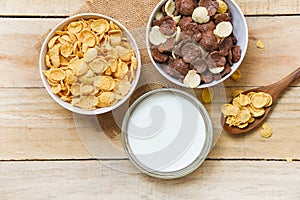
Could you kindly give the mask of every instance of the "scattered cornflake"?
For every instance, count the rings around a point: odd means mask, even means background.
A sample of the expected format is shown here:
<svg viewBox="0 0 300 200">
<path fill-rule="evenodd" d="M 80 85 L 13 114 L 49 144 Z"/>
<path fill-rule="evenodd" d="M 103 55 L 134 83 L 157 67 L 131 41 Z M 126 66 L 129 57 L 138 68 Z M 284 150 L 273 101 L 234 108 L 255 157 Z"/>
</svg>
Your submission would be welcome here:
<svg viewBox="0 0 300 200">
<path fill-rule="evenodd" d="M 213 88 L 204 88 L 202 91 L 202 99 L 204 103 L 208 103 L 207 104 L 212 102 L 214 98 L 214 94 L 215 96 Z"/>
<path fill-rule="evenodd" d="M 266 48 L 265 47 L 262 41 L 263 40 L 258 40 L 256 44 L 257 48 L 262 49 Z"/>
<path fill-rule="evenodd" d="M 293 158 L 286 158 L 286 161 L 289 163 L 293 162 Z"/>
<path fill-rule="evenodd" d="M 240 81 L 242 76 L 240 70 L 236 70 L 231 76 L 232 79 L 236 82 Z"/>
<path fill-rule="evenodd" d="M 264 138 L 270 138 L 272 136 L 273 132 L 270 126 L 265 123 L 261 126 L 260 136 Z"/>
</svg>

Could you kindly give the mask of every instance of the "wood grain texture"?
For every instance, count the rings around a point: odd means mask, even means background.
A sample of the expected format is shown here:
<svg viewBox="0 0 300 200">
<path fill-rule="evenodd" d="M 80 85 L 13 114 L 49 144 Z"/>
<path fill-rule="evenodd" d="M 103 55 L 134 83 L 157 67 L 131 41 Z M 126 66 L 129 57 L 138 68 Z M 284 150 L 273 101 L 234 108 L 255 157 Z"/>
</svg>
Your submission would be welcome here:
<svg viewBox="0 0 300 200">
<path fill-rule="evenodd" d="M 85 0 L 53 0 L 49 1 L 31 0 L 0 0 L 0 15 L 13 16 L 68 16 L 76 12 L 85 2 Z M 300 10 L 300 5 L 298 0 L 288 0 L 290 1 L 282 0 L 271 1 L 269 0 L 235 0 L 237 4 L 241 7 L 245 15 L 274 15 L 295 14 L 299 14 Z"/>
<path fill-rule="evenodd" d="M 61 107 L 51 99 L 44 89 L 35 88 L 29 89 L 21 89 L 2 88 L 0 91 L 0 140 L 4 142 L 0 147 L 0 160 L 27 159 L 70 159 L 75 158 L 79 159 L 92 158 L 126 158 L 122 152 L 122 147 L 119 135 L 114 139 L 110 139 L 101 133 L 101 128 L 98 121 L 92 118 L 88 119 L 79 115 L 74 115 L 69 111 Z M 279 99 L 272 112 L 266 122 L 271 126 L 274 132 L 273 136 L 268 139 L 261 138 L 259 128 L 247 134 L 238 136 L 233 136 L 226 133 L 222 133 L 221 137 L 214 149 L 211 153 L 209 157 L 219 159 L 225 158 L 250 159 L 284 159 L 289 157 L 300 159 L 300 150 L 298 147 L 300 142 L 299 135 L 300 123 L 299 125 L 300 115 L 299 109 L 300 99 L 300 87 L 290 87 Z M 211 106 L 207 106 L 208 111 L 218 114 L 221 105 L 216 98 L 216 102 Z M 233 89 L 247 89 L 242 87 L 236 88 L 227 88 L 228 97 Z M 217 119 L 214 123 L 219 124 Z"/>
<path fill-rule="evenodd" d="M 209 200 L 214 199 L 234 199 L 249 200 L 262 199 L 267 200 L 296 199 L 300 198 L 299 190 L 300 178 L 299 172 L 300 168 L 300 163 L 275 162 L 235 161 L 207 161 L 197 170 L 193 173 L 183 178 L 174 180 L 165 181 L 152 178 L 142 174 L 139 174 L 129 161 L 100 162 L 92 161 L 85 161 L 83 162 L 5 162 L 0 163 L 0 198 L 3 200 L 20 199 L 24 200 L 41 199 L 46 199 L 50 200 L 55 199 L 104 199 L 159 200 L 172 199 L 177 200 L 181 199 L 192 200 L 201 198 Z"/>
<path fill-rule="evenodd" d="M 241 8 L 246 15 L 276 15 L 295 14 L 299 14 L 300 10 L 300 5 L 298 0 L 291 0 L 287 1 L 283 0 L 277 0 L 273 1 L 267 0 L 235 0 L 235 1 Z"/>
<path fill-rule="evenodd" d="M 0 142 L 0 200 L 67 199 L 128 199 L 132 200 L 197 199 L 241 199 L 249 200 L 264 199 L 269 200 L 300 199 L 299 185 L 300 157 L 299 140 L 300 118 L 300 81 L 295 82 L 279 99 L 267 121 L 274 131 L 273 137 L 266 139 L 260 138 L 258 129 L 244 135 L 234 136 L 224 133 L 202 166 L 192 174 L 181 179 L 166 181 L 155 179 L 139 173 L 135 167 L 128 161 L 123 153 L 119 137 L 112 139 L 102 133 L 96 118 L 76 115 L 64 109 L 55 103 L 45 91 L 40 80 L 38 66 L 38 52 L 35 46 L 41 36 L 65 17 L 73 14 L 84 4 L 86 0 L 0 0 Z M 249 31 L 249 46 L 246 58 L 240 68 L 243 78 L 237 83 L 229 79 L 225 82 L 228 99 L 234 89 L 247 89 L 272 83 L 282 78 L 298 67 L 300 62 L 299 54 L 300 8 L 299 0 L 235 0 L 247 16 Z M 136 30 L 131 30 L 136 38 L 139 38 L 138 44 L 145 53 L 144 34 L 143 26 Z M 224 97 L 219 99 L 217 92 L 214 106 L 207 105 L 209 112 L 218 113 Z M 256 42 L 260 38 L 265 44 L 265 50 L 256 49 Z M 286 162 L 286 157 L 298 160 L 291 163 Z M 92 158 L 110 159 L 110 161 L 96 161 Z M 143 62 L 150 61 L 144 56 Z M 112 159 L 126 159 L 117 161 Z"/>
<path fill-rule="evenodd" d="M 85 0 L 52 0 L 48 1 L 32 0 L 0 0 L 0 15 L 11 16 L 63 16 L 67 16 L 72 14 L 76 12 L 85 2 Z"/>
</svg>

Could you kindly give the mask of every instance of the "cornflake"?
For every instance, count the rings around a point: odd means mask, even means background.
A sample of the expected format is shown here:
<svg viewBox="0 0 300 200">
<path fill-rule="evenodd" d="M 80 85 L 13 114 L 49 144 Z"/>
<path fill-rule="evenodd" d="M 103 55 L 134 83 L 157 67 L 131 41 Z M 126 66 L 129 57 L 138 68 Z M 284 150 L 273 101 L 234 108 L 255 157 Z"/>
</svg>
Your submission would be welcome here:
<svg viewBox="0 0 300 200">
<path fill-rule="evenodd" d="M 213 101 L 214 97 L 214 90 L 211 88 L 204 88 L 202 91 L 202 99 L 204 103 L 211 103 Z"/>
<path fill-rule="evenodd" d="M 236 70 L 231 76 L 232 79 L 237 82 L 241 80 L 241 74 L 240 70 Z"/>
<path fill-rule="evenodd" d="M 261 128 L 261 129 L 260 133 L 261 137 L 266 138 L 268 138 L 272 136 L 273 132 L 270 126 L 266 124 L 263 124 Z"/>
<path fill-rule="evenodd" d="M 217 0 L 217 1 L 219 5 L 217 12 L 220 13 L 226 13 L 228 9 L 228 7 L 226 3 L 225 2 L 221 0 Z"/>
<path fill-rule="evenodd" d="M 61 30 L 56 31 L 55 35 L 48 42 L 48 50 L 45 56 L 45 63 L 48 69 L 42 71 L 51 87 L 52 93 L 56 94 L 64 101 L 68 102 L 73 106 L 86 110 L 93 110 L 99 108 L 112 106 L 127 95 L 132 86 L 132 81 L 135 77 L 136 71 L 138 66 L 138 62 L 133 49 L 128 39 L 123 35 L 123 31 L 114 22 L 104 19 L 82 19 L 71 22 Z"/>
<path fill-rule="evenodd" d="M 264 45 L 262 41 L 263 40 L 258 40 L 256 44 L 257 48 L 262 49 L 264 49 Z"/>
</svg>

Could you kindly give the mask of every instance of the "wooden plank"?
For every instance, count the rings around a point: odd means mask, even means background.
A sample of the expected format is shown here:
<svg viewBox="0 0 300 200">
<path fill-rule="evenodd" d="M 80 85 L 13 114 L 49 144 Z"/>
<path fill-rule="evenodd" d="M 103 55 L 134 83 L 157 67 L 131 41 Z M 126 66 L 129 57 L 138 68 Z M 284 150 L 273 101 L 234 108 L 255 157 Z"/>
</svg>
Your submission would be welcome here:
<svg viewBox="0 0 300 200">
<path fill-rule="evenodd" d="M 36 19 L 1 19 L 1 30 L 0 37 L 1 41 L 0 54 L 0 68 L 1 72 L 0 79 L 0 87 L 38 87 L 43 86 L 39 76 L 38 59 L 39 53 L 35 46 L 35 45 L 39 40 L 40 35 L 46 32 L 51 28 L 55 26 L 61 19 L 46 20 Z"/>
<path fill-rule="evenodd" d="M 241 82 L 236 83 L 231 80 L 226 81 L 226 86 L 236 86 L 237 84 L 243 86 L 258 86 L 268 84 L 280 79 L 299 66 L 300 58 L 298 55 L 299 44 L 294 42 L 300 40 L 300 26 L 298 26 L 300 19 L 299 15 L 296 17 L 253 17 L 247 18 L 249 26 L 249 46 L 246 57 L 240 68 L 243 76 Z M 48 29 L 63 19 L 0 19 L 1 27 L 0 38 L 1 42 L 0 51 L 0 87 L 42 87 L 38 70 L 38 52 L 35 47 L 35 44 L 41 34 L 47 32 Z M 265 44 L 265 50 L 256 49 L 256 41 L 261 38 Z M 140 47 L 144 50 L 145 46 L 143 39 L 145 37 L 138 37 L 142 40 L 138 42 Z M 12 41 L 18 45 L 18 49 L 12 48 Z M 150 62 L 145 53 L 144 64 Z M 136 34 L 141 33 L 141 30 L 136 31 L 132 30 Z M 294 24 L 294 26 L 287 26 L 287 24 Z"/>
<path fill-rule="evenodd" d="M 85 2 L 85 0 L 53 0 L 49 1 L 31 0 L 0 0 L 0 15 L 5 16 L 67 16 L 72 14 L 76 12 Z"/>
<path fill-rule="evenodd" d="M 71 158 L 84 157 L 88 157 L 87 153 L 84 149 L 78 137 L 76 127 L 75 129 L 72 113 L 65 110 L 58 105 L 47 95 L 45 90 L 37 89 L 9 90 L 9 89 L 0 91 L 1 106 L 0 107 L 0 129 L 1 141 L 6 145 L 1 145 L 0 160 L 8 159 L 28 159 L 51 158 L 58 159 L 67 157 Z"/>
<path fill-rule="evenodd" d="M 20 16 L 18 15 L 27 16 L 68 16 L 76 12 L 85 2 L 84 0 L 53 0 L 49 1 L 29 0 L 9 0 L 11 1 L 4 0 L 0 0 L 0 15 L 11 16 Z M 299 14 L 300 6 L 298 0 L 291 0 L 287 1 L 283 0 L 277 0 L 276 2 L 272 2 L 268 0 L 236 0 L 237 4 L 241 7 L 245 15 L 272 15 L 295 14 Z"/>
<path fill-rule="evenodd" d="M 287 24 L 299 24 L 298 17 L 252 17 L 247 19 L 249 34 L 249 41 L 246 56 L 240 68 L 243 77 L 241 82 L 236 83 L 230 79 L 226 82 L 226 85 L 231 86 L 241 85 L 248 86 L 265 85 L 270 84 L 282 78 L 299 67 L 300 60 L 298 56 L 295 52 L 299 49 L 300 45 L 294 42 L 298 30 L 293 26 L 287 26 Z M 259 49 L 255 46 L 258 40 L 262 40 L 266 49 L 263 50 Z"/>
<path fill-rule="evenodd" d="M 75 158 L 79 159 L 92 158 L 126 158 L 122 150 L 122 146 L 119 135 L 114 140 L 102 134 L 102 129 L 96 117 L 86 117 L 72 113 L 61 107 L 51 99 L 44 89 L 17 89 L 2 88 L 0 91 L 0 141 L 3 141 L 0 147 L 0 160 L 27 159 L 68 159 Z M 284 159 L 289 157 L 300 159 L 299 138 L 299 132 L 300 126 L 299 122 L 300 118 L 299 108 L 300 102 L 300 87 L 290 87 L 279 100 L 271 115 L 266 121 L 272 128 L 274 132 L 273 136 L 268 139 L 264 139 L 259 136 L 259 129 L 244 135 L 237 136 L 233 136 L 226 133 L 222 134 L 216 146 L 209 156 L 210 158 L 264 159 Z M 207 105 L 208 112 L 213 113 L 215 127 L 219 126 L 219 118 L 221 102 L 223 102 L 223 98 L 219 99 L 213 104 Z M 119 117 L 119 110 L 115 110 L 114 115 Z M 220 129 L 214 133 L 220 135 Z M 228 97 L 231 92 L 228 88 Z M 121 124 L 120 118 L 117 122 Z"/>
<path fill-rule="evenodd" d="M 135 200 L 162 199 L 192 199 L 225 199 L 223 200 L 232 199 L 250 200 L 259 199 L 272 200 L 289 199 L 299 199 L 300 195 L 299 191 L 300 177 L 299 173 L 297 173 L 300 169 L 300 162 L 289 163 L 285 162 L 269 162 L 263 161 L 259 162 L 253 161 L 207 161 L 197 170 L 193 173 L 183 178 L 174 180 L 164 181 L 146 176 L 137 172 L 134 166 L 127 161 L 103 162 L 90 161 L 92 162 L 83 161 L 85 162 L 4 162 L 0 163 L 0 196 L 2 200 L 17 199 L 29 200 L 34 199 L 127 199 Z"/>
<path fill-rule="evenodd" d="M 273 1 L 265 0 L 235 0 L 238 5 L 240 6 L 243 11 L 245 15 L 274 15 L 295 14 L 299 14 L 300 10 L 300 5 L 298 0 L 288 0 L 290 1 L 280 0 Z"/>
</svg>

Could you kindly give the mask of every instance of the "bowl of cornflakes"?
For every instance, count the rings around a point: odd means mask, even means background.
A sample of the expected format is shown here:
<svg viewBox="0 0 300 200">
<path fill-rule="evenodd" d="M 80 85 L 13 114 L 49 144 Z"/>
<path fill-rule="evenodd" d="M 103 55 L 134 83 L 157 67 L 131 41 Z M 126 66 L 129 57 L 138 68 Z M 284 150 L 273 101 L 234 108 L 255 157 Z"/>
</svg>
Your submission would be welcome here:
<svg viewBox="0 0 300 200">
<path fill-rule="evenodd" d="M 149 19 L 146 34 L 146 40 L 148 53 L 153 64 L 160 73 L 171 82 L 183 87 L 194 88 L 204 88 L 216 85 L 222 82 L 232 75 L 238 68 L 242 62 L 246 53 L 248 42 L 248 30 L 245 18 L 239 6 L 233 0 L 163 0 L 156 6 Z"/>
<path fill-rule="evenodd" d="M 67 18 L 55 26 L 47 36 L 41 48 L 39 60 L 40 76 L 45 87 L 50 96 L 59 104 L 65 108 L 73 112 L 88 115 L 102 114 L 110 111 L 118 107 L 126 101 L 134 91 L 140 77 L 141 65 L 140 54 L 136 42 L 128 30 L 118 21 L 110 17 L 100 14 L 89 13 L 77 15 Z"/>
</svg>

